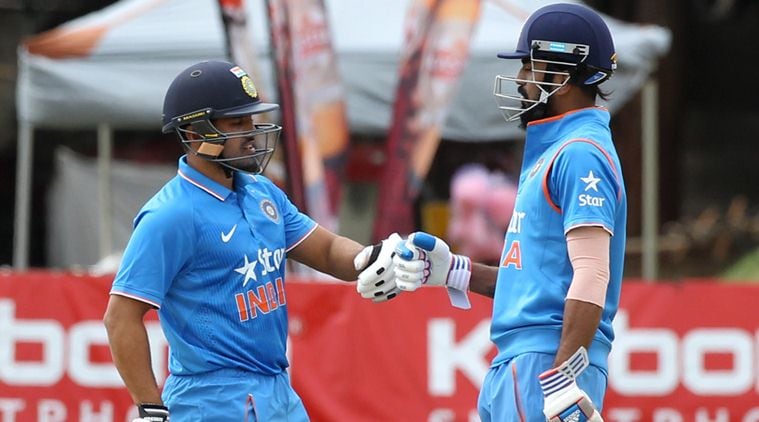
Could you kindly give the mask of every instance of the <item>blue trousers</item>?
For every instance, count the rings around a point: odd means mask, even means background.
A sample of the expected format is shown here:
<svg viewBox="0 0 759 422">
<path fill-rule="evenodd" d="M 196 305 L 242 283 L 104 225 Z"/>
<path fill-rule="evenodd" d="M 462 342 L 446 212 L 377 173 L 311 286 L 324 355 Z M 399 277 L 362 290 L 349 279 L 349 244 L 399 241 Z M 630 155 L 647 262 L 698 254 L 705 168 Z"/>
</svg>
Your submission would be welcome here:
<svg viewBox="0 0 759 422">
<path fill-rule="evenodd" d="M 162 396 L 164 403 L 169 409 L 171 419 L 184 422 L 201 421 L 246 421 L 250 422 L 269 421 L 297 422 L 310 421 L 300 398 L 292 388 L 288 374 L 284 372 L 272 376 L 237 370 L 219 370 L 199 375 L 189 376 L 180 376 L 170 375 L 165 384 Z"/>
<path fill-rule="evenodd" d="M 553 367 L 554 356 L 542 353 L 527 353 L 517 356 L 497 366 L 491 367 L 485 378 L 478 400 L 478 411 L 482 422 L 546 422 L 543 412 L 543 396 L 538 377 L 543 372 Z M 601 410 L 607 385 L 607 377 L 605 373 L 591 364 L 577 379 L 577 384 L 589 397 L 597 409 Z"/>
</svg>

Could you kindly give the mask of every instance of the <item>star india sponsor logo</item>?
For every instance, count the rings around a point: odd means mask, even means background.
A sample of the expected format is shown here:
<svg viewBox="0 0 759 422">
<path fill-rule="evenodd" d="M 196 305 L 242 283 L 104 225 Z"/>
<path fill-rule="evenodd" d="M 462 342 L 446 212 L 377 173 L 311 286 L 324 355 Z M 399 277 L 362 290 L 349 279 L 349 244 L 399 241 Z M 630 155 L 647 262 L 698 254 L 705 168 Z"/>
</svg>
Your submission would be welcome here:
<svg viewBox="0 0 759 422">
<path fill-rule="evenodd" d="M 246 286 L 251 279 L 258 282 L 258 275 L 265 276 L 271 273 L 278 273 L 281 267 L 285 256 L 285 252 L 284 248 L 278 248 L 271 252 L 268 248 L 264 248 L 258 250 L 256 259 L 251 259 L 244 253 L 244 262 L 242 266 L 233 270 L 243 276 L 243 286 Z"/>
<path fill-rule="evenodd" d="M 579 203 L 581 207 L 587 206 L 600 207 L 604 205 L 606 198 L 594 196 L 584 193 L 578 196 Z M 591 190 L 599 193 L 598 184 L 603 180 L 600 178 L 595 176 L 591 169 L 586 177 L 580 177 L 580 179 L 585 185 L 584 192 Z"/>
<path fill-rule="evenodd" d="M 284 285 L 281 269 L 284 261 L 285 253 L 285 248 L 278 248 L 271 252 L 267 247 L 257 250 L 257 259 L 252 260 L 244 253 L 244 264 L 240 267 L 233 270 L 243 276 L 242 286 L 248 289 L 242 293 L 235 294 L 234 300 L 240 322 L 248 321 L 271 312 L 286 304 Z M 251 279 L 256 282 L 248 286 Z"/>
</svg>

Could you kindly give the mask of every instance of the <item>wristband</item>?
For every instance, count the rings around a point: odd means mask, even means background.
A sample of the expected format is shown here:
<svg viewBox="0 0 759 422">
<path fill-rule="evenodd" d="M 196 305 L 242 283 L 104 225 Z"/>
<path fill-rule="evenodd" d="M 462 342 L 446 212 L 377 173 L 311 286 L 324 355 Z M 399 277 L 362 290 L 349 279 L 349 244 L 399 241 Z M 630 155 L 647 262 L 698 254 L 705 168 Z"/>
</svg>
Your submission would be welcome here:
<svg viewBox="0 0 759 422">
<path fill-rule="evenodd" d="M 138 405 L 139 416 L 143 421 L 152 422 L 160 422 L 169 421 L 169 411 L 167 407 L 161 404 L 149 403 L 142 403 Z"/>
<path fill-rule="evenodd" d="M 455 307 L 462 309 L 470 309 L 471 305 L 467 293 L 471 276 L 471 270 L 472 266 L 470 258 L 462 255 L 452 255 L 451 264 L 446 283 L 447 291 L 451 304 Z"/>
</svg>

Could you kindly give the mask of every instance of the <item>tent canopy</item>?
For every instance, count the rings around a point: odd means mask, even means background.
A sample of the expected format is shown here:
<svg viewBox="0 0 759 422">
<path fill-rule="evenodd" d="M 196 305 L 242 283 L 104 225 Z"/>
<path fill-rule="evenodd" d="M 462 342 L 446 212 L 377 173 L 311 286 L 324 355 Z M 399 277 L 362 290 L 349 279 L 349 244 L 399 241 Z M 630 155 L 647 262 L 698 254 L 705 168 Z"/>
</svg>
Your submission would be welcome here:
<svg viewBox="0 0 759 422">
<path fill-rule="evenodd" d="M 98 176 L 100 255 L 105 256 L 112 246 L 109 178 L 112 129 L 160 129 L 163 97 L 170 82 L 179 71 L 201 60 L 224 58 L 226 54 L 221 16 L 217 0 L 121 0 L 104 9 L 73 20 L 59 27 L 25 40 L 18 49 L 17 116 L 19 127 L 14 234 L 14 268 L 23 269 L 28 265 L 29 227 L 34 128 L 98 129 Z M 350 132 L 359 135 L 384 135 L 389 127 L 404 31 L 404 20 L 410 0 L 390 0 L 360 1 L 325 0 L 333 43 L 345 91 Z M 443 138 L 465 141 L 492 141 L 521 138 L 523 134 L 517 125 L 504 123 L 492 95 L 493 78 L 498 74 L 516 75 L 520 62 L 496 59 L 496 52 L 514 49 L 523 23 L 532 11 L 554 1 L 540 0 L 483 0 L 483 6 L 470 48 L 470 56 L 442 131 Z M 625 23 L 606 17 L 615 41 L 620 67 L 604 88 L 613 92 L 607 106 L 613 114 L 643 86 L 661 56 L 669 50 L 671 34 L 666 28 Z M 257 84 L 267 101 L 276 101 L 265 5 L 265 0 L 247 0 L 248 23 L 259 62 L 260 78 Z"/>
<path fill-rule="evenodd" d="M 217 0 L 123 0 L 106 8 L 71 21 L 55 29 L 26 40 L 19 49 L 19 75 L 17 91 L 18 120 L 34 127 L 63 128 L 92 128 L 104 123 L 116 128 L 159 128 L 163 95 L 172 78 L 182 69 L 200 60 L 225 57 L 225 42 Z M 326 0 L 332 36 L 347 98 L 350 129 L 354 134 L 383 135 L 389 126 L 402 43 L 404 18 L 410 0 L 374 1 L 365 2 Z M 496 59 L 496 52 L 514 48 L 523 22 L 531 11 L 552 1 L 520 0 L 484 0 L 481 15 L 471 46 L 470 60 L 465 70 L 443 131 L 444 138 L 471 141 L 503 140 L 523 136 L 517 126 L 504 123 L 492 97 L 493 78 L 497 74 L 516 74 L 519 61 Z M 612 113 L 638 91 L 670 44 L 670 32 L 664 28 L 625 23 L 606 17 L 614 37 L 619 58 L 619 70 L 604 87 L 614 92 L 608 106 Z M 249 26 L 259 59 L 262 79 L 258 84 L 264 94 L 275 101 L 267 24 L 264 0 L 247 0 Z"/>
</svg>

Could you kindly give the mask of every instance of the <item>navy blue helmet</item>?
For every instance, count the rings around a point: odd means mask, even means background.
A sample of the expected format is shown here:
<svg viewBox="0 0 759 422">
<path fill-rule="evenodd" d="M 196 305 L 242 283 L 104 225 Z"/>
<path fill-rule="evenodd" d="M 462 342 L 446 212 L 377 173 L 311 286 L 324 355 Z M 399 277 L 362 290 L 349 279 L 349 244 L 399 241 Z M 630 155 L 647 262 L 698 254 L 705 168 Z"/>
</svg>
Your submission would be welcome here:
<svg viewBox="0 0 759 422">
<path fill-rule="evenodd" d="M 553 57 L 577 64 L 582 64 L 596 71 L 587 79 L 579 82 L 586 84 L 597 84 L 607 79 L 616 68 L 616 54 L 611 34 L 605 22 L 595 11 L 582 5 L 559 3 L 546 6 L 535 11 L 524 24 L 517 46 L 516 51 L 499 53 L 497 57 L 509 59 L 531 57 Z"/>
<path fill-rule="evenodd" d="M 274 152 L 281 127 L 271 123 L 255 123 L 251 131 L 232 133 L 225 133 L 216 128 L 213 123 L 214 119 L 251 116 L 277 110 L 278 104 L 262 102 L 251 78 L 244 70 L 235 64 L 223 61 L 204 61 L 186 68 L 177 75 L 169 87 L 165 96 L 163 110 L 163 133 L 176 132 L 189 151 L 207 160 L 216 162 L 230 169 L 258 174 L 264 170 Z M 231 138 L 247 138 L 255 141 L 249 155 L 227 158 L 222 155 L 224 142 Z M 243 168 L 236 164 L 244 161 L 251 162 L 251 158 L 255 164 Z M 196 149 L 189 148 L 189 144 L 197 142 L 202 144 Z"/>
<path fill-rule="evenodd" d="M 608 79 L 616 69 L 617 58 L 611 33 L 602 17 L 591 8 L 577 4 L 559 3 L 542 7 L 533 12 L 523 26 L 515 51 L 498 53 L 498 58 L 509 59 L 531 60 L 531 78 L 525 78 L 496 75 L 494 94 L 507 121 L 512 121 L 520 118 L 529 120 L 527 112 L 538 114 L 537 110 L 545 106 L 551 96 L 567 83 L 590 86 L 600 84 Z M 541 92 L 539 100 L 526 98 L 517 91 L 517 87 L 503 83 L 507 81 L 518 85 L 529 84 L 536 84 Z M 557 75 L 566 76 L 561 82 L 554 82 Z"/>
</svg>

